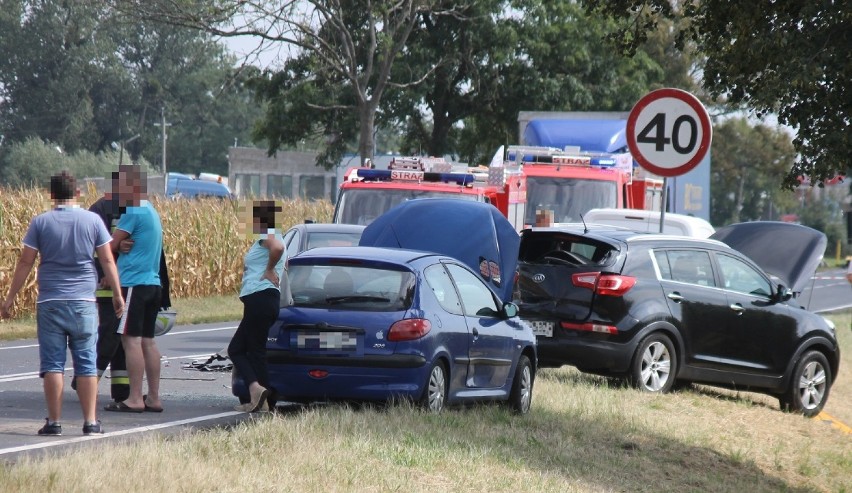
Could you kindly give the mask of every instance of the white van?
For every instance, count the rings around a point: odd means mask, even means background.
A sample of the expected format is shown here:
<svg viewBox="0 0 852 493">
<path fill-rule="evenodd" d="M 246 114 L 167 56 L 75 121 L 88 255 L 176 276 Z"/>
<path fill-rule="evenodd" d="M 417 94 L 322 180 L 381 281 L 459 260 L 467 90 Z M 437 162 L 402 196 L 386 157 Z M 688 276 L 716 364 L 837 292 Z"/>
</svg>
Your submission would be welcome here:
<svg viewBox="0 0 852 493">
<path fill-rule="evenodd" d="M 603 208 L 590 210 L 582 216 L 586 224 L 602 224 L 620 227 L 640 232 L 660 232 L 660 212 L 656 211 L 625 209 Z M 697 217 L 667 212 L 664 217 L 664 227 L 662 233 L 667 234 L 678 235 L 699 238 L 707 238 L 716 231 L 711 224 L 705 220 Z"/>
</svg>

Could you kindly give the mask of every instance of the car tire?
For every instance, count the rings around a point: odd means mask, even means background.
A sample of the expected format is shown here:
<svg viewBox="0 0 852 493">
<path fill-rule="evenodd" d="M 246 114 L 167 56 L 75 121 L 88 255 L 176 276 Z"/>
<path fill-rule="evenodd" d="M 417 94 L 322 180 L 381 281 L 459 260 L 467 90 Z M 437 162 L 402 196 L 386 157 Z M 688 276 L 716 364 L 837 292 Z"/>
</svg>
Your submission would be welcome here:
<svg viewBox="0 0 852 493">
<path fill-rule="evenodd" d="M 519 414 L 526 414 L 530 411 L 535 374 L 530 361 L 526 355 L 521 355 L 518 362 L 515 373 L 509 398 L 509 404 L 513 411 Z"/>
<path fill-rule="evenodd" d="M 425 410 L 432 413 L 440 413 L 446 405 L 448 380 L 447 376 L 446 367 L 442 361 L 437 361 L 430 369 L 419 405 Z"/>
<path fill-rule="evenodd" d="M 820 413 L 828 399 L 832 380 L 831 369 L 825 356 L 820 351 L 806 351 L 795 366 L 790 378 L 787 390 L 778 397 L 781 409 L 786 412 L 800 413 L 807 417 L 813 417 Z"/>
<path fill-rule="evenodd" d="M 673 344 L 668 336 L 658 332 L 648 336 L 641 341 L 634 355 L 628 379 L 633 388 L 648 392 L 666 393 L 670 391 L 676 380 L 677 368 L 677 355 Z"/>
</svg>

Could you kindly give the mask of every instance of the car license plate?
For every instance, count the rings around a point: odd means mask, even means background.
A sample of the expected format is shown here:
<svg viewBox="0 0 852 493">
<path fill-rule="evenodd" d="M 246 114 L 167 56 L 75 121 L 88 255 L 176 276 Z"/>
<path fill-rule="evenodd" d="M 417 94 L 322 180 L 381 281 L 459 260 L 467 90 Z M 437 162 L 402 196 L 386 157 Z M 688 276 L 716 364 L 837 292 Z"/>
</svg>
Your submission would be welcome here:
<svg viewBox="0 0 852 493">
<path fill-rule="evenodd" d="M 357 337 L 355 333 L 344 331 L 300 331 L 297 336 L 297 348 L 311 350 L 331 350 L 354 351 L 357 349 Z"/>
<path fill-rule="evenodd" d="M 549 321 L 528 321 L 532 328 L 535 335 L 545 337 L 552 337 L 553 333 L 553 329 L 554 323 Z"/>
</svg>

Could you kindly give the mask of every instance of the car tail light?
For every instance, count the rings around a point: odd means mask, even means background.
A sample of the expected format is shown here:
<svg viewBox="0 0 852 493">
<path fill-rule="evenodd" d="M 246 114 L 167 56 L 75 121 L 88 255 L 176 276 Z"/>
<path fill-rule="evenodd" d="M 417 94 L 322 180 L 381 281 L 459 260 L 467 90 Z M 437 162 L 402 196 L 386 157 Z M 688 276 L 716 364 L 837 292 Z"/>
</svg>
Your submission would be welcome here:
<svg viewBox="0 0 852 493">
<path fill-rule="evenodd" d="M 634 286 L 636 282 L 636 277 L 612 274 L 602 274 L 598 272 L 591 272 L 589 273 L 576 273 L 572 275 L 572 282 L 574 286 L 593 290 L 596 294 L 604 296 L 622 296 Z"/>
<path fill-rule="evenodd" d="M 308 371 L 308 375 L 313 378 L 317 379 L 321 379 L 327 377 L 328 375 L 328 371 L 319 369 L 315 369 Z"/>
<path fill-rule="evenodd" d="M 424 336 L 431 331 L 431 324 L 429 320 L 425 319 L 406 319 L 395 322 L 391 327 L 386 339 L 393 342 L 415 340 Z"/>
<path fill-rule="evenodd" d="M 560 322 L 560 326 L 565 329 L 569 329 L 593 332 L 612 334 L 617 334 L 618 332 L 617 327 L 608 325 L 591 323 L 582 323 Z"/>
</svg>

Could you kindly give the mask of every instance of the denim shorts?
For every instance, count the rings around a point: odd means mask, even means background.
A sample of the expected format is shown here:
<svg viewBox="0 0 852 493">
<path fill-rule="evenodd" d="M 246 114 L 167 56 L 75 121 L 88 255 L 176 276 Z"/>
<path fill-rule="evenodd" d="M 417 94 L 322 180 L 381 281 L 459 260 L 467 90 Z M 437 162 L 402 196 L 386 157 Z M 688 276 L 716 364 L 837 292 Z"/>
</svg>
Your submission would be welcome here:
<svg viewBox="0 0 852 493">
<path fill-rule="evenodd" d="M 79 376 L 97 376 L 96 360 L 97 356 L 96 348 L 98 336 L 98 315 L 96 303 L 92 301 L 64 300 L 54 300 L 37 303 L 37 329 L 40 358 L 40 377 L 44 377 L 45 373 L 64 373 L 68 348 L 70 349 L 74 368 L 74 375 Z"/>
</svg>

